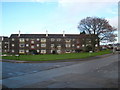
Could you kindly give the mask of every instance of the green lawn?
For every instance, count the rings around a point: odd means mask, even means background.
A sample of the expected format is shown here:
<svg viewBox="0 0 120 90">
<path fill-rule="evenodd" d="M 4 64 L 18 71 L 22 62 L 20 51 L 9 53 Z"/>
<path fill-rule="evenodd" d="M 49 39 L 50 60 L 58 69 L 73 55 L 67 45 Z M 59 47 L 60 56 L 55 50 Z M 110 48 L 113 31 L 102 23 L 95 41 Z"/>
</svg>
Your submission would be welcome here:
<svg viewBox="0 0 120 90">
<path fill-rule="evenodd" d="M 58 54 L 60 55 L 52 54 L 38 55 L 20 55 L 19 60 L 23 61 L 21 60 L 26 61 L 43 61 L 58 60 L 73 59 L 78 59 L 85 58 L 93 56 L 101 55 L 111 53 L 111 51 L 107 50 L 105 51 L 96 52 L 89 54 L 91 53 L 70 53 L 66 54 L 68 53 L 64 54 Z M 3 56 L 2 58 L 4 59 L 17 60 L 19 59 L 15 56 Z"/>
</svg>

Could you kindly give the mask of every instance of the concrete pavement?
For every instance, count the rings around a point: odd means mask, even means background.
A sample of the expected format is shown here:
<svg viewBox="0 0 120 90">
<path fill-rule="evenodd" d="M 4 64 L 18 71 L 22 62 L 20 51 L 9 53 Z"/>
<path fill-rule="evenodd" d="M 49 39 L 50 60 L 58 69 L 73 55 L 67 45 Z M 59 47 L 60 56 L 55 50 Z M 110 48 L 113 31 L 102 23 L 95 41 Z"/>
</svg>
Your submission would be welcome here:
<svg viewBox="0 0 120 90">
<path fill-rule="evenodd" d="M 118 87 L 118 55 L 116 54 L 108 57 L 100 58 L 99 59 L 82 62 L 81 62 L 67 66 L 42 71 L 30 74 L 22 75 L 20 76 L 3 79 L 3 85 L 4 85 L 10 88 L 101 88 L 114 87 Z"/>
</svg>

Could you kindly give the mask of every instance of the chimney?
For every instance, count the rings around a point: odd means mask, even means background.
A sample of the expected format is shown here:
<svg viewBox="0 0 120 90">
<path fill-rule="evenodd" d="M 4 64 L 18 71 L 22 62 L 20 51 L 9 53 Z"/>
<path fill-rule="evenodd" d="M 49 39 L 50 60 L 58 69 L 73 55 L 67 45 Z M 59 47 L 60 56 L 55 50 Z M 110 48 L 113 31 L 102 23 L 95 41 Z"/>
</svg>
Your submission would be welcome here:
<svg viewBox="0 0 120 90">
<path fill-rule="evenodd" d="M 48 31 L 46 29 L 46 37 L 48 37 Z"/>
<path fill-rule="evenodd" d="M 65 31 L 63 29 L 63 37 L 65 37 Z"/>
<path fill-rule="evenodd" d="M 19 32 L 18 37 L 20 37 L 20 29 Z"/>
</svg>

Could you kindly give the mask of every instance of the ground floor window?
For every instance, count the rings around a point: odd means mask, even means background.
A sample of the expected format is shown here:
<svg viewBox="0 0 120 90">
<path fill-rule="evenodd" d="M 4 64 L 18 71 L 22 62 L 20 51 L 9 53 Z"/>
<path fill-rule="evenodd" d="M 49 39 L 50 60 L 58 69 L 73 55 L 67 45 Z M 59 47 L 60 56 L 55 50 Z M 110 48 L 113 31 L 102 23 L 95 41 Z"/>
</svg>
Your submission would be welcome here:
<svg viewBox="0 0 120 90">
<path fill-rule="evenodd" d="M 24 50 L 19 50 L 19 53 L 22 54 L 24 53 Z"/>
<path fill-rule="evenodd" d="M 41 53 L 44 54 L 46 53 L 46 50 L 41 50 Z"/>
</svg>

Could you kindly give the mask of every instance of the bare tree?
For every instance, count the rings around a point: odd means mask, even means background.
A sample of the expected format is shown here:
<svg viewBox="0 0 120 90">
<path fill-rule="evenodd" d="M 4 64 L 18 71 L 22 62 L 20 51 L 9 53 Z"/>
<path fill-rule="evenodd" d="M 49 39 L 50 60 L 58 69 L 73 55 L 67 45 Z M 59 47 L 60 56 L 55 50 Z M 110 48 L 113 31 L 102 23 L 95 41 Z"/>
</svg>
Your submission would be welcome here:
<svg viewBox="0 0 120 90">
<path fill-rule="evenodd" d="M 98 47 L 98 51 L 100 48 L 99 49 L 100 45 L 99 44 L 101 40 L 110 40 L 109 34 L 111 33 L 111 35 L 113 35 L 115 34 L 110 32 L 116 31 L 116 28 L 112 27 L 106 19 L 97 17 L 86 17 L 86 18 L 81 20 L 78 26 L 78 28 L 80 31 L 81 32 L 85 31 L 86 34 L 90 35 L 92 47 L 92 50 L 95 51 L 95 45 L 97 41 Z"/>
</svg>

